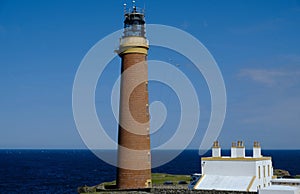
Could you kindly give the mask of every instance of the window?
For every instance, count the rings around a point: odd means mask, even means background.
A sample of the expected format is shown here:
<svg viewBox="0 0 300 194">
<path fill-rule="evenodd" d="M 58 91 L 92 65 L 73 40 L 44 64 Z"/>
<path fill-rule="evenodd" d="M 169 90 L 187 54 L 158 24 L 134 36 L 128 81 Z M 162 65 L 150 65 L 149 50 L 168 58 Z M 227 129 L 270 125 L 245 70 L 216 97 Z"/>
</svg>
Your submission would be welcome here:
<svg viewBox="0 0 300 194">
<path fill-rule="evenodd" d="M 146 104 L 146 115 L 150 116 L 149 115 L 149 106 L 150 105 Z"/>
<path fill-rule="evenodd" d="M 270 165 L 268 165 L 268 176 L 270 176 Z"/>
<path fill-rule="evenodd" d="M 148 90 L 148 81 L 145 82 L 145 88 L 147 92 Z"/>
<path fill-rule="evenodd" d="M 260 179 L 261 178 L 260 171 L 260 166 L 258 166 L 258 178 Z"/>
<path fill-rule="evenodd" d="M 146 129 L 147 133 L 146 138 L 149 139 L 150 139 L 150 133 L 149 135 L 150 131 L 148 126 Z"/>
<path fill-rule="evenodd" d="M 152 185 L 151 180 L 147 180 L 147 187 L 151 187 Z"/>
<path fill-rule="evenodd" d="M 264 177 L 266 177 L 266 169 L 264 165 L 263 168 Z"/>
<path fill-rule="evenodd" d="M 151 160 L 151 156 L 150 152 L 147 153 L 148 157 L 148 161 L 150 164 Z"/>
</svg>

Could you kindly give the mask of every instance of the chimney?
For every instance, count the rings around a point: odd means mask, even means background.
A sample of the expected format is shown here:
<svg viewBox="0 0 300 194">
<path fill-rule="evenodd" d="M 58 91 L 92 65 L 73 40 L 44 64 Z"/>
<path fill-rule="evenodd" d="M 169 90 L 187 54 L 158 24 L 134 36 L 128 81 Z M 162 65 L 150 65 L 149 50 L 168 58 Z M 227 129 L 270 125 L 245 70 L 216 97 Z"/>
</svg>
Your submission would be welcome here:
<svg viewBox="0 0 300 194">
<path fill-rule="evenodd" d="M 236 158 L 237 157 L 236 146 L 236 142 L 232 142 L 231 151 L 231 156 L 232 158 Z"/>
<path fill-rule="evenodd" d="M 236 153 L 236 157 L 241 157 L 241 158 L 245 157 L 245 151 L 244 142 L 243 141 L 239 141 L 237 142 Z"/>
<path fill-rule="evenodd" d="M 221 149 L 218 141 L 215 141 L 212 148 L 212 157 L 221 157 Z"/>
<path fill-rule="evenodd" d="M 253 158 L 258 158 L 262 157 L 261 154 L 261 148 L 259 142 L 255 141 L 254 143 L 253 150 Z"/>
</svg>

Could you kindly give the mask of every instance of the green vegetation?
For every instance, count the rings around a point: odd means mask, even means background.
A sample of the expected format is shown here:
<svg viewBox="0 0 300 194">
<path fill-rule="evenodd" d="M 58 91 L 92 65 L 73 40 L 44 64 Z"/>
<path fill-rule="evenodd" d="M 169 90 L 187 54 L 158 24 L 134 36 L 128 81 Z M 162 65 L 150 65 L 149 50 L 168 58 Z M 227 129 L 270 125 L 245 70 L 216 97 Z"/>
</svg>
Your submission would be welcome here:
<svg viewBox="0 0 300 194">
<path fill-rule="evenodd" d="M 111 189 L 115 188 L 116 184 L 116 181 L 115 180 L 110 182 L 105 182 L 100 185 L 104 185 L 102 186 L 106 189 Z"/>
<path fill-rule="evenodd" d="M 174 175 L 170 174 L 156 173 L 152 173 L 152 184 L 155 185 L 162 185 L 165 183 L 163 182 L 170 181 L 174 183 L 172 184 L 176 184 L 180 181 L 187 181 L 185 182 L 189 183 L 191 178 L 190 177 L 189 175 Z"/>
<path fill-rule="evenodd" d="M 278 177 L 286 176 L 290 176 L 290 173 L 288 171 L 280 169 L 274 169 L 273 174 Z"/>
<path fill-rule="evenodd" d="M 179 181 L 187 181 L 185 182 L 189 183 L 191 179 L 189 175 L 177 175 L 161 173 L 152 173 L 152 184 L 155 185 L 162 185 L 165 183 L 163 182 L 169 181 L 173 183 L 174 184 L 178 184 Z M 100 185 L 103 185 L 105 188 L 110 187 L 116 185 L 116 181 L 111 181 L 113 182 L 105 182 Z"/>
<path fill-rule="evenodd" d="M 289 172 L 285 170 L 279 169 L 274 169 L 273 174 L 278 177 L 285 177 L 283 176 L 289 177 L 289 176 L 293 177 L 297 179 L 300 179 L 300 175 L 291 176 Z"/>
<path fill-rule="evenodd" d="M 152 184 L 155 185 L 162 185 L 167 181 L 172 182 L 174 184 L 178 184 L 179 181 L 187 181 L 185 182 L 189 183 L 191 179 L 189 175 L 177 175 L 161 173 L 152 173 Z M 113 182 L 105 182 L 100 185 L 103 185 L 105 188 L 110 187 L 116 185 L 116 181 L 111 181 Z"/>
<path fill-rule="evenodd" d="M 173 185 L 177 185 L 179 181 L 186 182 L 187 184 L 189 183 L 191 178 L 190 177 L 189 175 L 178 175 L 159 173 L 152 173 L 152 184 L 155 186 L 163 185 L 166 182 L 172 182 Z M 78 188 L 78 192 L 81 193 L 95 192 L 99 189 L 115 189 L 116 185 L 116 181 L 112 181 L 110 182 L 104 182 L 98 185 L 94 186 L 83 186 Z"/>
</svg>

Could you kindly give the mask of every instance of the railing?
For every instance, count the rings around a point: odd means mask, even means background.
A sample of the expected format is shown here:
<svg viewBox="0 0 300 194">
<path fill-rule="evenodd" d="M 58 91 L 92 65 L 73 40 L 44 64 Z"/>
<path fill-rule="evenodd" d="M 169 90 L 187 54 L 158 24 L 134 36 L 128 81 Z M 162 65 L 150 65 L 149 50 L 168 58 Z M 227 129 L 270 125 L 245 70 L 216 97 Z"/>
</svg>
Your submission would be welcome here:
<svg viewBox="0 0 300 194">
<path fill-rule="evenodd" d="M 141 8 L 135 6 L 131 7 L 126 7 L 126 5 L 124 5 L 124 14 L 137 13 L 139 13 L 144 14 L 145 12 L 145 10 Z"/>
</svg>

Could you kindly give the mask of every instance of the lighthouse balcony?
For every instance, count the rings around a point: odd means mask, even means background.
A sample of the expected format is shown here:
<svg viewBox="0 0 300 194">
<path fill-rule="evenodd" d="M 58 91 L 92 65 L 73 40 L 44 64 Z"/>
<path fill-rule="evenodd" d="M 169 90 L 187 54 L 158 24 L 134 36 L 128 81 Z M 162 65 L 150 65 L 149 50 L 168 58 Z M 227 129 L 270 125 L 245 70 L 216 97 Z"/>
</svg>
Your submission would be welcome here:
<svg viewBox="0 0 300 194">
<path fill-rule="evenodd" d="M 149 43 L 147 39 L 143 37 L 137 36 L 132 36 L 128 37 L 122 37 L 120 40 L 120 46 L 123 47 L 144 47 L 148 48 L 148 45 Z"/>
</svg>

